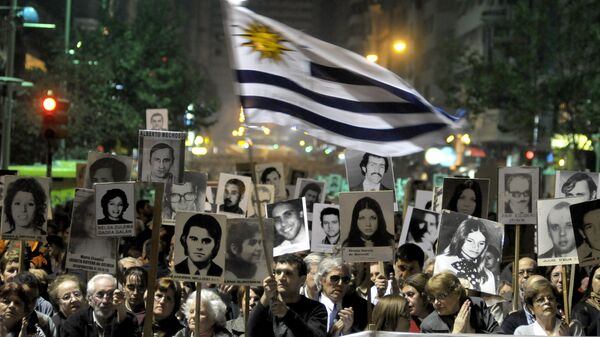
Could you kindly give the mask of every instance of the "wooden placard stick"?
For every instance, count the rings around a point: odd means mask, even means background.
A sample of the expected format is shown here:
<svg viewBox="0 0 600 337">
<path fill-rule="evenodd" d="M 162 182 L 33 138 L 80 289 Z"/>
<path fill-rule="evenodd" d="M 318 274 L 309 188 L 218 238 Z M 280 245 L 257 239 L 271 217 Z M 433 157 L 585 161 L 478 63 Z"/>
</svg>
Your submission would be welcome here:
<svg viewBox="0 0 600 337">
<path fill-rule="evenodd" d="M 146 312 L 144 320 L 143 333 L 144 336 L 152 336 L 153 334 L 152 329 L 153 315 L 154 295 L 157 283 L 157 271 L 159 248 L 159 234 L 162 221 L 162 204 L 164 189 L 164 183 L 152 183 L 155 192 L 153 216 L 152 223 L 152 227 L 150 259 L 150 269 L 148 275 L 147 291 L 148 295 L 145 300 L 145 304 Z"/>
<path fill-rule="evenodd" d="M 521 238 L 520 227 L 521 225 L 517 224 L 515 227 L 514 261 L 512 271 L 513 269 L 513 303 L 512 307 L 513 311 L 519 310 L 519 303 L 520 299 L 519 295 L 520 291 L 518 281 L 519 283 L 518 270 L 519 259 L 520 243 L 520 236 Z"/>
<path fill-rule="evenodd" d="M 562 265 L 561 268 L 562 287 L 563 303 L 563 310 L 566 323 L 569 324 L 570 322 L 570 318 L 569 311 L 570 313 L 569 302 L 569 293 L 570 287 L 567 285 L 569 284 L 567 278 L 567 269 L 566 265 Z"/>
<path fill-rule="evenodd" d="M 200 319 L 201 303 L 201 299 L 202 283 L 200 282 L 196 282 L 196 290 L 195 303 L 194 320 L 195 324 L 194 325 L 194 336 L 199 336 L 200 334 Z"/>
<path fill-rule="evenodd" d="M 370 324 L 372 323 L 372 312 L 371 291 L 371 287 L 368 287 L 367 292 L 367 323 Z"/>
</svg>

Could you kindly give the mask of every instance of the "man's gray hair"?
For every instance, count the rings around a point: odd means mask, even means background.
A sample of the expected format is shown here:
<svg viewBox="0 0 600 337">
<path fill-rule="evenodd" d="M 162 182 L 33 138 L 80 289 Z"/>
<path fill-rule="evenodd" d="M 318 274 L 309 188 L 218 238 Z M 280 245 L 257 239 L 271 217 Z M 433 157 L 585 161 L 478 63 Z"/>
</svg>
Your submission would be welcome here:
<svg viewBox="0 0 600 337">
<path fill-rule="evenodd" d="M 224 329 L 226 325 L 226 314 L 227 308 L 221 297 L 214 292 L 206 289 L 202 289 L 200 295 L 201 299 L 201 303 L 205 304 L 205 308 L 207 312 L 208 317 L 212 319 L 216 325 Z M 184 305 L 184 312 L 187 318 L 189 318 L 191 310 L 195 308 L 196 298 L 196 290 L 188 296 Z"/>
<path fill-rule="evenodd" d="M 323 260 L 324 256 L 323 254 L 319 253 L 309 253 L 304 259 L 305 264 L 306 264 L 309 269 L 313 265 L 318 265 Z"/>
<path fill-rule="evenodd" d="M 95 294 L 96 290 L 96 284 L 99 280 L 104 279 L 111 281 L 114 285 L 115 289 L 117 288 L 117 280 L 113 275 L 109 274 L 97 274 L 88 281 L 87 286 L 87 291 L 86 293 L 87 297 L 93 296 Z"/>
<path fill-rule="evenodd" d="M 316 284 L 320 292 L 322 289 L 322 283 L 329 272 L 335 269 L 340 269 L 350 275 L 350 269 L 348 265 L 344 263 L 340 257 L 325 257 L 320 263 L 318 269 L 315 279 Z"/>
</svg>

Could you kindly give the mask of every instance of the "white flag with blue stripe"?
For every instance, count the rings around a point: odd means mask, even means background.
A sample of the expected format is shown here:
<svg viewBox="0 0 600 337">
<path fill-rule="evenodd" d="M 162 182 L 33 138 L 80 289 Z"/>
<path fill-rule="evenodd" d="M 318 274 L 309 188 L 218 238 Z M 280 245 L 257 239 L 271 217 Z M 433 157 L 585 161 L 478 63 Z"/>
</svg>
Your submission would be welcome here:
<svg viewBox="0 0 600 337">
<path fill-rule="evenodd" d="M 312 136 L 336 145 L 386 156 L 401 156 L 416 152 L 440 142 L 451 132 L 456 119 L 431 105 L 414 89 L 400 77 L 386 69 L 368 61 L 362 56 L 315 38 L 268 18 L 256 14 L 245 8 L 224 4 L 228 9 L 228 31 L 231 36 L 234 67 L 241 103 L 246 115 L 246 122 L 250 124 L 271 123 L 298 128 Z"/>
</svg>

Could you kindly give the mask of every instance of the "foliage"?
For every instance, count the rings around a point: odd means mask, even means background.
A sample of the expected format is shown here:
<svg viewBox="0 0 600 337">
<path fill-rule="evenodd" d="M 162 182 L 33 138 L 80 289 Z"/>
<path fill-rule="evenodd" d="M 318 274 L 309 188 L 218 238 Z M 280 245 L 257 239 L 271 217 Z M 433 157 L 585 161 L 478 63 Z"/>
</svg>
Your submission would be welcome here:
<svg viewBox="0 0 600 337">
<path fill-rule="evenodd" d="M 92 31 L 76 31 L 73 41 L 81 41 L 72 55 L 66 55 L 58 45 L 59 39 L 56 35 L 56 44 L 46 61 L 48 73 L 30 72 L 26 76 L 36 84 L 36 90 L 19 100 L 22 105 L 16 109 L 29 110 L 29 120 L 39 125 L 39 117 L 33 116 L 37 107 L 24 102 L 33 102 L 43 89 L 52 88 L 72 102 L 69 114 L 69 137 L 65 140 L 64 153 L 68 158 L 85 158 L 87 151 L 94 150 L 101 144 L 105 150 L 128 154 L 138 145 L 138 129 L 145 128 L 145 109 L 150 108 L 167 108 L 169 112 L 169 128 L 173 130 L 184 130 L 183 117 L 189 104 L 209 107 L 203 113 L 209 115 L 214 114 L 218 106 L 212 88 L 200 66 L 187 60 L 179 42 L 180 34 L 178 21 L 172 3 L 162 0 L 147 0 L 139 3 L 136 18 L 131 22 L 124 22 L 108 17 L 101 19 L 98 28 Z M 18 142 L 13 145 L 13 162 L 27 163 L 34 159 L 39 160 L 39 153 L 31 154 L 31 149 Z M 15 125 L 15 130 L 24 130 L 20 122 Z M 31 134 L 37 136 L 36 128 L 30 128 Z"/>
<path fill-rule="evenodd" d="M 600 119 L 600 102 L 598 98 L 600 92 L 599 61 L 597 56 L 600 52 L 600 7 L 593 1 L 549 1 L 531 0 L 527 1 L 513 1 L 509 3 L 507 15 L 499 21 L 491 23 L 495 32 L 492 54 L 484 56 L 467 50 L 453 68 L 454 76 L 460 78 L 459 88 L 448 80 L 441 83 L 451 95 L 450 104 L 463 107 L 475 114 L 494 108 L 503 109 L 504 124 L 509 126 L 506 131 L 512 131 L 530 137 L 535 116 L 550 116 L 549 129 L 539 131 L 547 133 L 580 133 L 589 134 L 597 132 Z"/>
</svg>

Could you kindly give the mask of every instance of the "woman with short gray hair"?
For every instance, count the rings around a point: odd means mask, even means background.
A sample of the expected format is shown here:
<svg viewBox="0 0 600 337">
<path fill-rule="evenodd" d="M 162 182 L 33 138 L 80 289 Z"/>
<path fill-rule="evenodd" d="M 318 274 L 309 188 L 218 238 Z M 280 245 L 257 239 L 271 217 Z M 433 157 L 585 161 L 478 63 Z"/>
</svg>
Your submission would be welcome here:
<svg viewBox="0 0 600 337">
<path fill-rule="evenodd" d="M 214 292 L 209 290 L 203 289 L 200 294 L 201 299 L 199 316 L 200 336 L 205 337 L 230 337 L 233 335 L 225 328 L 226 322 L 225 316 L 227 309 L 225 304 L 219 296 Z M 193 337 L 194 328 L 195 330 L 196 291 L 193 291 L 188 297 L 184 306 L 184 311 L 187 320 L 188 326 L 180 330 L 174 337 Z"/>
</svg>

